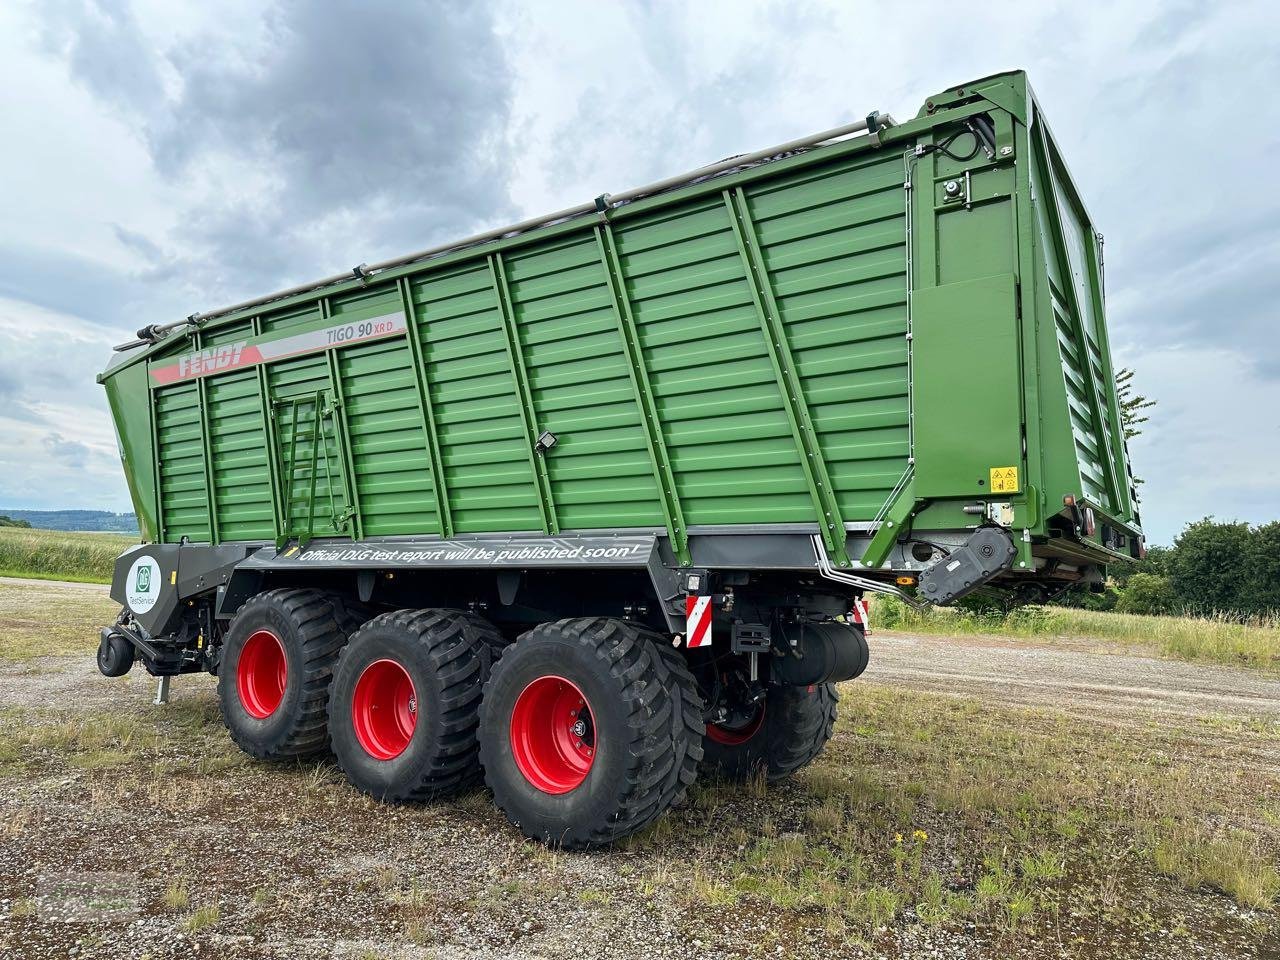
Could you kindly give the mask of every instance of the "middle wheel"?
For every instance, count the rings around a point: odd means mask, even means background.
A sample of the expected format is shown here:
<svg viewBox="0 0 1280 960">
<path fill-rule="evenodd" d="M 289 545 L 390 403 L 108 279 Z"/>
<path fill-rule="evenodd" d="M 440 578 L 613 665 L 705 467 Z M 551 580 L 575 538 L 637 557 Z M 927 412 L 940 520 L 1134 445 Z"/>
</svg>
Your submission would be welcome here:
<svg viewBox="0 0 1280 960">
<path fill-rule="evenodd" d="M 329 728 L 334 755 L 351 783 L 364 792 L 384 801 L 425 800 L 456 793 L 480 781 L 476 732 L 480 699 L 493 646 L 501 641 L 494 626 L 476 615 L 454 609 L 402 610 L 378 616 L 363 625 L 344 648 L 335 669 L 329 704 Z"/>
<path fill-rule="evenodd" d="M 485 689 L 481 712 L 481 759 L 497 804 L 526 835 L 554 845 L 575 848 L 603 845 L 644 828 L 680 799 L 695 777 L 702 754 L 702 705 L 693 679 L 681 658 L 660 636 L 629 622 L 604 618 L 583 618 L 540 625 L 504 650 Z"/>
</svg>

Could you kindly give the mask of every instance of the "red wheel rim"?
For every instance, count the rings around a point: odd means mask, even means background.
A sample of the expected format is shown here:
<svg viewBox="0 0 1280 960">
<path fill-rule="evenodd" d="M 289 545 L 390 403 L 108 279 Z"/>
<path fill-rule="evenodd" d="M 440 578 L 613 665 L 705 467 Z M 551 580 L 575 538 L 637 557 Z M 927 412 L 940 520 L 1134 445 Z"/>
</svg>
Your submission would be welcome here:
<svg viewBox="0 0 1280 960">
<path fill-rule="evenodd" d="M 534 680 L 518 695 L 511 717 L 510 734 L 513 756 L 519 770 L 529 783 L 539 790 L 549 794 L 565 794 L 580 786 L 591 770 L 596 754 L 596 730 L 594 716 L 589 703 L 578 686 L 563 677 L 548 675 Z"/>
<path fill-rule="evenodd" d="M 736 746 L 747 742 L 757 734 L 763 725 L 764 717 L 764 709 L 761 705 L 745 724 L 734 726 L 730 726 L 708 723 L 706 727 L 707 736 L 714 742 L 729 746 Z"/>
<path fill-rule="evenodd" d="M 240 701 L 246 712 L 254 718 L 263 719 L 273 714 L 280 706 L 286 689 L 288 675 L 286 654 L 281 640 L 270 630 L 261 629 L 250 635 L 243 648 L 237 666 L 237 688 Z"/>
<path fill-rule="evenodd" d="M 356 737 L 362 748 L 377 760 L 395 759 L 407 749 L 416 728 L 418 706 L 415 687 L 408 673 L 400 663 L 389 659 L 379 659 L 368 665 L 356 681 L 352 703 L 352 719 Z"/>
</svg>

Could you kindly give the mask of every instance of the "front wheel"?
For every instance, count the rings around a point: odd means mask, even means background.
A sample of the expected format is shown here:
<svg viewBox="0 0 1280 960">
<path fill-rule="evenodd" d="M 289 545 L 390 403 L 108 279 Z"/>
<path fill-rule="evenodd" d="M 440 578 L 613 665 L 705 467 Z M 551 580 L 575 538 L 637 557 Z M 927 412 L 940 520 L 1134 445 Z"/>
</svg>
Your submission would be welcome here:
<svg viewBox="0 0 1280 960">
<path fill-rule="evenodd" d="M 731 724 L 707 724 L 703 770 L 709 775 L 731 780 L 744 780 L 762 769 L 770 781 L 782 779 L 812 762 L 820 753 L 834 731 L 838 696 L 832 683 L 807 686 L 771 686 L 764 700 L 750 715 L 737 719 Z"/>
<path fill-rule="evenodd" d="M 704 728 L 696 686 L 682 659 L 657 634 L 623 620 L 586 618 L 542 624 L 504 650 L 485 688 L 481 709 L 480 744 L 485 776 L 499 808 L 528 836 L 556 846 L 580 848 L 604 845 L 648 826 L 681 798 L 696 776 Z"/>
<path fill-rule="evenodd" d="M 306 589 L 274 589 L 254 596 L 238 611 L 227 632 L 219 670 L 218 692 L 223 719 L 233 739 L 245 752 L 258 759 L 291 759 L 321 752 L 327 747 L 326 714 L 330 681 L 337 656 L 347 637 L 337 621 L 332 600 L 318 591 Z"/>
</svg>

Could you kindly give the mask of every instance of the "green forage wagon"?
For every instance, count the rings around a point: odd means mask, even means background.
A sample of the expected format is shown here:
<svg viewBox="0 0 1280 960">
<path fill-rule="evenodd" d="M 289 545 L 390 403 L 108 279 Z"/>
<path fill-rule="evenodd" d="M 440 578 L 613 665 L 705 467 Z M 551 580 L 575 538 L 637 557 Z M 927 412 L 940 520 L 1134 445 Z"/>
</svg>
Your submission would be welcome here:
<svg viewBox="0 0 1280 960">
<path fill-rule="evenodd" d="M 354 786 L 384 801 L 431 800 L 486 782 L 505 814 L 529 836 L 571 847 L 606 844 L 654 822 L 704 773 L 784 777 L 814 759 L 834 728 L 837 682 L 857 677 L 868 664 L 865 597 L 874 592 L 943 605 L 980 588 L 1031 602 L 1104 578 L 1104 564 L 1140 556 L 1143 544 L 1120 419 L 1104 314 L 1102 245 L 1023 74 L 1014 71 L 942 91 L 905 123 L 884 114 L 490 232 L 139 332 L 102 373 L 144 542 L 118 559 L 112 591 L 123 611 L 101 634 L 100 670 L 118 676 L 138 661 L 160 680 L 201 670 L 216 675 L 225 725 L 252 756 L 272 760 L 331 750 Z"/>
</svg>

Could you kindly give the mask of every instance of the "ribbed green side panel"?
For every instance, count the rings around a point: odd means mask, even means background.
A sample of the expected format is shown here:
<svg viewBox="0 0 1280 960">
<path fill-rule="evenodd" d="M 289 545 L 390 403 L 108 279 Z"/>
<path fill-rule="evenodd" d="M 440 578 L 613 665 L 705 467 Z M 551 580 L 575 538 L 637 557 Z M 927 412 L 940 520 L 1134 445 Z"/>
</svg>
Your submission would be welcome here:
<svg viewBox="0 0 1280 960">
<path fill-rule="evenodd" d="M 1036 204 L 1037 223 L 1047 268 L 1050 295 L 1061 361 L 1083 495 L 1104 508 L 1116 510 L 1109 493 L 1106 472 L 1115 425 L 1111 422 L 1106 390 L 1113 389 L 1104 372 L 1091 294 L 1085 275 L 1082 227 L 1066 203 L 1054 204 L 1062 235 L 1050 221 L 1048 205 L 1065 192 L 1057 177 L 1037 164 L 1033 165 L 1033 194 L 1042 201 Z M 1071 275 L 1065 275 L 1059 263 L 1065 254 Z M 1097 403 L 1099 416 L 1095 419 L 1092 403 Z"/>
<path fill-rule="evenodd" d="M 197 384 L 189 383 L 155 391 L 156 428 L 159 462 L 160 496 L 164 534 L 167 541 L 176 541 L 185 536 L 198 543 L 211 540 L 198 391 Z"/>
<path fill-rule="evenodd" d="M 800 522 L 817 519 L 780 396 L 726 208 L 718 196 L 657 214 L 641 223 L 616 229 L 620 257 L 687 524 Z"/>
<path fill-rule="evenodd" d="M 340 509 L 348 504 L 343 481 L 344 468 L 337 444 L 336 427 L 332 417 L 323 418 L 317 430 L 315 403 L 299 404 L 296 428 L 299 442 L 293 445 L 294 419 L 288 406 L 277 407 L 276 432 L 280 448 L 278 453 L 282 487 L 290 489 L 288 515 L 291 530 L 295 532 L 307 526 L 312 479 L 312 437 L 320 444 L 315 459 L 314 529 L 317 535 L 332 535 L 336 529 L 331 520 L 334 506 Z M 308 398 L 333 389 L 326 355 L 318 354 L 279 362 L 268 367 L 268 380 L 273 399 Z M 290 463 L 290 450 L 295 453 Z"/>
<path fill-rule="evenodd" d="M 201 334 L 201 343 L 203 347 L 211 347 L 238 342 L 254 336 L 253 324 L 251 320 L 247 320 L 219 328 L 209 332 Z"/>
<path fill-rule="evenodd" d="M 214 484 L 219 536 L 222 541 L 270 539 L 276 535 L 269 467 L 269 447 L 264 427 L 258 376 L 254 369 L 244 372 L 208 380 L 206 386 Z"/>
<path fill-rule="evenodd" d="M 341 349 L 338 354 L 354 470 L 354 480 L 366 536 L 439 532 L 439 523 L 434 506 L 431 470 L 409 348 L 403 337 Z"/>
<path fill-rule="evenodd" d="M 781 181 L 747 192 L 748 207 L 760 241 L 772 286 L 841 513 L 846 521 L 871 520 L 904 472 L 909 454 L 907 346 L 907 298 L 904 169 L 900 155 L 875 154 L 867 158 Z"/>
<path fill-rule="evenodd" d="M 281 311 L 263 315 L 261 322 L 261 328 L 264 333 L 273 332 L 282 332 L 316 322 L 320 319 L 320 306 L 316 303 L 311 303 Z"/>
<path fill-rule="evenodd" d="M 530 384 L 538 431 L 550 430 L 560 439 L 547 461 L 555 509 L 561 529 L 586 529 L 619 526 L 665 526 L 648 448 L 617 325 L 614 303 L 594 235 L 534 247 L 532 251 L 505 261 L 519 339 Z"/>
<path fill-rule="evenodd" d="M 520 416 L 515 383 L 507 356 L 502 317 L 487 265 L 481 264 L 467 269 L 413 279 L 411 288 L 440 443 L 450 507 L 457 532 L 532 531 L 542 529 L 535 482 L 528 458 L 529 445 Z"/>
</svg>

